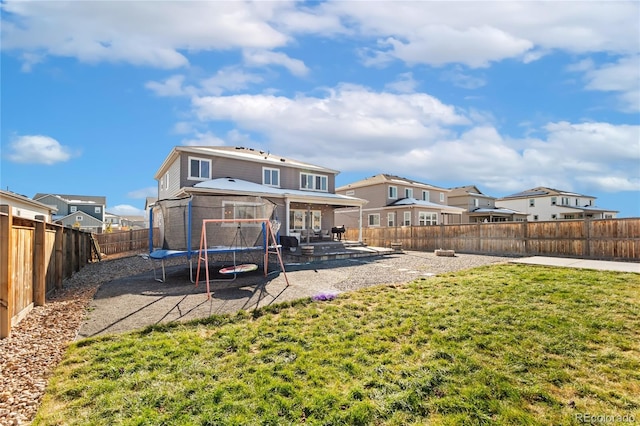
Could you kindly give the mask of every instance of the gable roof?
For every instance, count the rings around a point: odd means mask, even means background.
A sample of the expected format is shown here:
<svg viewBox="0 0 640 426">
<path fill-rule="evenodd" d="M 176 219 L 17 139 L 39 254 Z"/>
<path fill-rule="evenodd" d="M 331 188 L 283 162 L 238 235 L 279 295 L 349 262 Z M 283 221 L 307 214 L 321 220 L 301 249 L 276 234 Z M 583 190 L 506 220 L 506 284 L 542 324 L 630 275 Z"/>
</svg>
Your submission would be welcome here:
<svg viewBox="0 0 640 426">
<path fill-rule="evenodd" d="M 92 196 L 76 195 L 60 194 L 42 193 L 38 193 L 32 198 L 35 200 L 39 200 L 45 198 L 49 196 L 54 197 L 59 199 L 67 204 L 85 204 L 106 205 L 106 197 L 102 196 Z"/>
<path fill-rule="evenodd" d="M 428 190 L 436 190 L 444 192 L 449 192 L 449 189 L 438 187 L 434 185 L 418 182 L 410 179 L 388 174 L 380 174 L 361 180 L 336 188 L 336 191 L 351 189 L 381 184 L 388 184 L 403 185 L 417 187 L 421 187 Z"/>
<path fill-rule="evenodd" d="M 53 214 L 57 212 L 58 209 L 54 206 L 45 204 L 40 202 L 36 200 L 31 199 L 23 195 L 15 193 L 11 191 L 0 190 L 0 202 L 3 199 L 13 200 L 17 202 L 21 202 L 31 206 L 36 209 L 43 209 L 48 211 Z"/>
<path fill-rule="evenodd" d="M 208 157 L 212 156 L 226 158 L 256 162 L 273 167 L 280 166 L 285 166 L 329 174 L 337 175 L 339 171 L 332 169 L 297 160 L 274 155 L 268 151 L 258 150 L 251 148 L 223 146 L 175 146 L 166 158 L 154 176 L 155 179 L 159 179 L 165 171 L 181 153 L 185 153 Z"/>
<path fill-rule="evenodd" d="M 444 205 L 424 200 L 420 200 L 413 198 L 403 198 L 392 203 L 388 206 L 420 206 L 440 210 L 445 212 L 457 214 L 461 214 L 467 210 L 462 208 L 457 207 Z"/>
<path fill-rule="evenodd" d="M 495 199 L 495 197 L 483 194 L 474 184 L 465 186 L 450 188 L 450 191 L 448 195 L 449 198 L 466 195 L 479 196 L 479 197 Z"/>
<path fill-rule="evenodd" d="M 595 198 L 595 197 L 562 190 L 555 189 L 546 187 L 537 187 L 499 198 L 499 200 L 505 199 L 516 198 L 527 198 L 545 196 L 569 196 L 576 197 Z"/>
<path fill-rule="evenodd" d="M 62 217 L 56 218 L 56 222 L 66 222 L 70 218 L 76 216 L 83 216 L 83 225 L 86 225 L 87 222 L 94 222 L 88 226 L 96 225 L 97 226 L 102 226 L 103 222 L 87 213 L 80 211 L 74 212 Z M 75 223 L 75 218 L 73 220 Z"/>
</svg>

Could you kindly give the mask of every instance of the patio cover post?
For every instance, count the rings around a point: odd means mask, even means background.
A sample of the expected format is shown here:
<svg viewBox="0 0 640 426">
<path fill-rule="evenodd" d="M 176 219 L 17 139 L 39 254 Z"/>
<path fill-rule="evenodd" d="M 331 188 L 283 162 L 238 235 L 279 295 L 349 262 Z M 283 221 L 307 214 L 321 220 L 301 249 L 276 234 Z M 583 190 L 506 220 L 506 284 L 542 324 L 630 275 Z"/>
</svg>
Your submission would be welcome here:
<svg viewBox="0 0 640 426">
<path fill-rule="evenodd" d="M 362 218 L 363 212 L 362 205 L 360 205 L 359 208 L 359 227 L 358 242 L 362 242 L 363 240 L 362 233 L 363 231 L 362 222 L 363 216 Z"/>
</svg>

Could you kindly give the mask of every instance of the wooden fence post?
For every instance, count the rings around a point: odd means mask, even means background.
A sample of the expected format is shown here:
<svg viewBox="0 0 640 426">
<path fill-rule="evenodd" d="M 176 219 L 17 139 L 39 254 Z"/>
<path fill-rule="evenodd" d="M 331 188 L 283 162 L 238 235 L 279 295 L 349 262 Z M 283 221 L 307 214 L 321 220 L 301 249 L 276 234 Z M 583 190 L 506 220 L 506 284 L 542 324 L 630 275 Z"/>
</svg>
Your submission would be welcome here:
<svg viewBox="0 0 640 426">
<path fill-rule="evenodd" d="M 12 241 L 12 211 L 10 206 L 6 205 L 0 205 L 0 215 L 0 338 L 10 337 L 13 302 L 12 261 L 11 257 Z"/>
<path fill-rule="evenodd" d="M 56 290 L 62 289 L 62 285 L 64 273 L 63 251 L 64 243 L 64 229 L 61 225 L 56 228 L 55 241 L 55 286 Z"/>
<path fill-rule="evenodd" d="M 527 222 L 526 220 L 522 222 L 522 233 L 524 242 L 523 243 L 524 253 L 522 254 L 528 255 L 529 253 L 529 243 L 528 232 L 529 228 L 528 221 Z"/>
<path fill-rule="evenodd" d="M 584 220 L 584 231 L 585 239 L 583 249 L 583 257 L 588 258 L 590 258 L 591 252 L 591 236 L 590 238 L 592 221 L 587 217 L 585 217 Z"/>
<path fill-rule="evenodd" d="M 35 229 L 34 260 L 34 275 L 33 298 L 34 306 L 42 306 L 45 304 L 46 296 L 46 266 L 45 262 L 46 258 L 46 227 L 44 221 L 44 216 L 36 216 Z"/>
</svg>

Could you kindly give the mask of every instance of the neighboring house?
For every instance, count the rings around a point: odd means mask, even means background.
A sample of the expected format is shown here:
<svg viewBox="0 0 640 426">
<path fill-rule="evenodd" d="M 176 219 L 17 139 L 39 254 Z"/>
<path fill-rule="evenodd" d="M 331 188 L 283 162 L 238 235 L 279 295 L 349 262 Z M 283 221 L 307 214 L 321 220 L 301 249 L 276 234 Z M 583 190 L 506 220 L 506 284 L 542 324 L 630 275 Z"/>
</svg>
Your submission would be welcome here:
<svg viewBox="0 0 640 426">
<path fill-rule="evenodd" d="M 496 199 L 496 203 L 502 207 L 517 210 L 526 213 L 529 221 L 540 221 L 559 220 L 591 218 L 596 219 L 616 218 L 618 211 L 596 207 L 595 203 L 596 197 L 565 191 L 544 187 L 538 187 Z"/>
<path fill-rule="evenodd" d="M 102 233 L 104 224 L 103 222 L 83 211 L 77 211 L 56 220 L 56 222 L 66 227 L 72 227 L 84 231 L 94 233 Z"/>
<path fill-rule="evenodd" d="M 106 212 L 105 215 L 105 231 L 108 232 L 123 230 L 141 229 L 145 228 L 146 223 L 148 223 L 143 216 L 121 216 Z"/>
<path fill-rule="evenodd" d="M 447 205 L 447 196 L 450 190 L 387 174 L 379 174 L 372 177 L 337 188 L 336 193 L 360 198 L 368 201 L 367 207 L 360 212 L 353 209 L 342 209 L 336 212 L 336 223 L 349 227 L 361 220 L 365 227 L 389 227 L 419 225 L 434 225 L 459 222 L 458 216 L 463 213 L 464 209 Z"/>
<path fill-rule="evenodd" d="M 51 223 L 53 220 L 53 216 L 57 213 L 57 208 L 34 200 L 22 195 L 10 191 L 0 190 L 0 205 L 5 204 L 11 206 L 12 215 L 29 219 L 34 219 L 38 216 L 43 216 L 45 222 Z"/>
<path fill-rule="evenodd" d="M 335 194 L 335 177 L 339 172 L 335 170 L 249 148 L 220 146 L 180 146 L 172 149 L 154 176 L 158 183 L 158 200 L 187 196 L 194 194 L 259 196 L 275 203 L 278 218 L 281 222 L 281 234 L 300 236 L 301 230 L 328 231 L 334 226 L 334 209 L 344 207 L 361 208 L 366 201 L 353 197 Z M 222 219 L 224 212 L 212 213 L 212 219 Z"/>
<path fill-rule="evenodd" d="M 460 218 L 462 223 L 493 222 L 516 221 L 525 221 L 527 214 L 512 209 L 496 207 L 495 202 L 496 198 L 483 194 L 475 185 L 470 185 L 461 187 L 451 188 L 448 197 L 448 205 L 458 207 L 465 209 Z"/>
<path fill-rule="evenodd" d="M 75 213 L 83 213 L 102 223 L 100 227 L 101 231 L 94 231 L 99 233 L 106 228 L 104 223 L 105 217 L 106 197 L 102 196 L 85 196 L 77 195 L 57 194 L 37 193 L 33 199 L 47 205 L 53 206 L 57 209 L 57 213 L 53 219 L 57 222 L 63 223 L 66 225 L 69 220 L 69 216 Z M 92 224 L 90 228 L 96 228 Z"/>
</svg>

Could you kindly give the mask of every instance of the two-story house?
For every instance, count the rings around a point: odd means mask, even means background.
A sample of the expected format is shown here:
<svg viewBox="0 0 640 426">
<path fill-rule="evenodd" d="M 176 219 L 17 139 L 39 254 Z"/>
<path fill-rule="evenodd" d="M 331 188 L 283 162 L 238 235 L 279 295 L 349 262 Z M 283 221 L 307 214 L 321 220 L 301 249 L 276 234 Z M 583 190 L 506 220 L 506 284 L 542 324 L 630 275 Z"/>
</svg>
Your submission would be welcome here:
<svg viewBox="0 0 640 426">
<path fill-rule="evenodd" d="M 33 200 L 27 197 L 10 191 L 0 190 L 0 205 L 10 205 L 12 215 L 15 216 L 29 219 L 33 219 L 43 217 L 45 222 L 51 223 L 53 221 L 53 217 L 57 211 L 55 207 Z"/>
<path fill-rule="evenodd" d="M 33 199 L 47 205 L 53 206 L 57 209 L 57 213 L 54 217 L 54 221 L 68 227 L 74 227 L 89 232 L 100 233 L 104 231 L 105 227 L 104 219 L 105 215 L 106 197 L 102 196 L 86 196 L 78 195 L 37 193 Z"/>
<path fill-rule="evenodd" d="M 342 186 L 336 189 L 336 193 L 344 195 L 357 197 L 368 201 L 366 208 L 359 211 L 352 209 L 341 209 L 336 212 L 336 223 L 351 226 L 359 221 L 368 227 L 389 227 L 419 225 L 417 226 L 444 224 L 453 222 L 458 223 L 459 219 L 452 220 L 450 216 L 459 216 L 463 213 L 464 209 L 447 205 L 447 196 L 450 190 L 400 177 L 386 174 L 379 174 L 374 176 Z"/>
<path fill-rule="evenodd" d="M 276 213 L 281 225 L 281 233 L 298 237 L 305 231 L 325 232 L 334 226 L 334 212 L 336 208 L 349 207 L 360 209 L 366 201 L 356 198 L 335 193 L 335 177 L 339 172 L 329 168 L 271 154 L 270 152 L 241 147 L 215 146 L 179 146 L 173 148 L 154 176 L 158 183 L 158 200 L 195 195 L 235 195 L 258 196 L 270 201 L 276 205 Z M 212 212 L 213 219 L 222 219 L 222 212 Z"/>
<path fill-rule="evenodd" d="M 451 188 L 448 197 L 448 205 L 458 207 L 465 209 L 460 217 L 461 223 L 495 222 L 514 221 L 526 221 L 526 214 L 507 208 L 500 208 L 496 207 L 495 202 L 496 198 L 482 193 L 475 185 L 469 185 L 460 187 Z"/>
<path fill-rule="evenodd" d="M 618 211 L 596 207 L 595 203 L 596 197 L 544 187 L 538 187 L 496 199 L 496 203 L 502 207 L 517 210 L 525 213 L 529 221 L 538 221 L 561 220 L 590 218 L 597 219 L 615 218 Z"/>
</svg>

